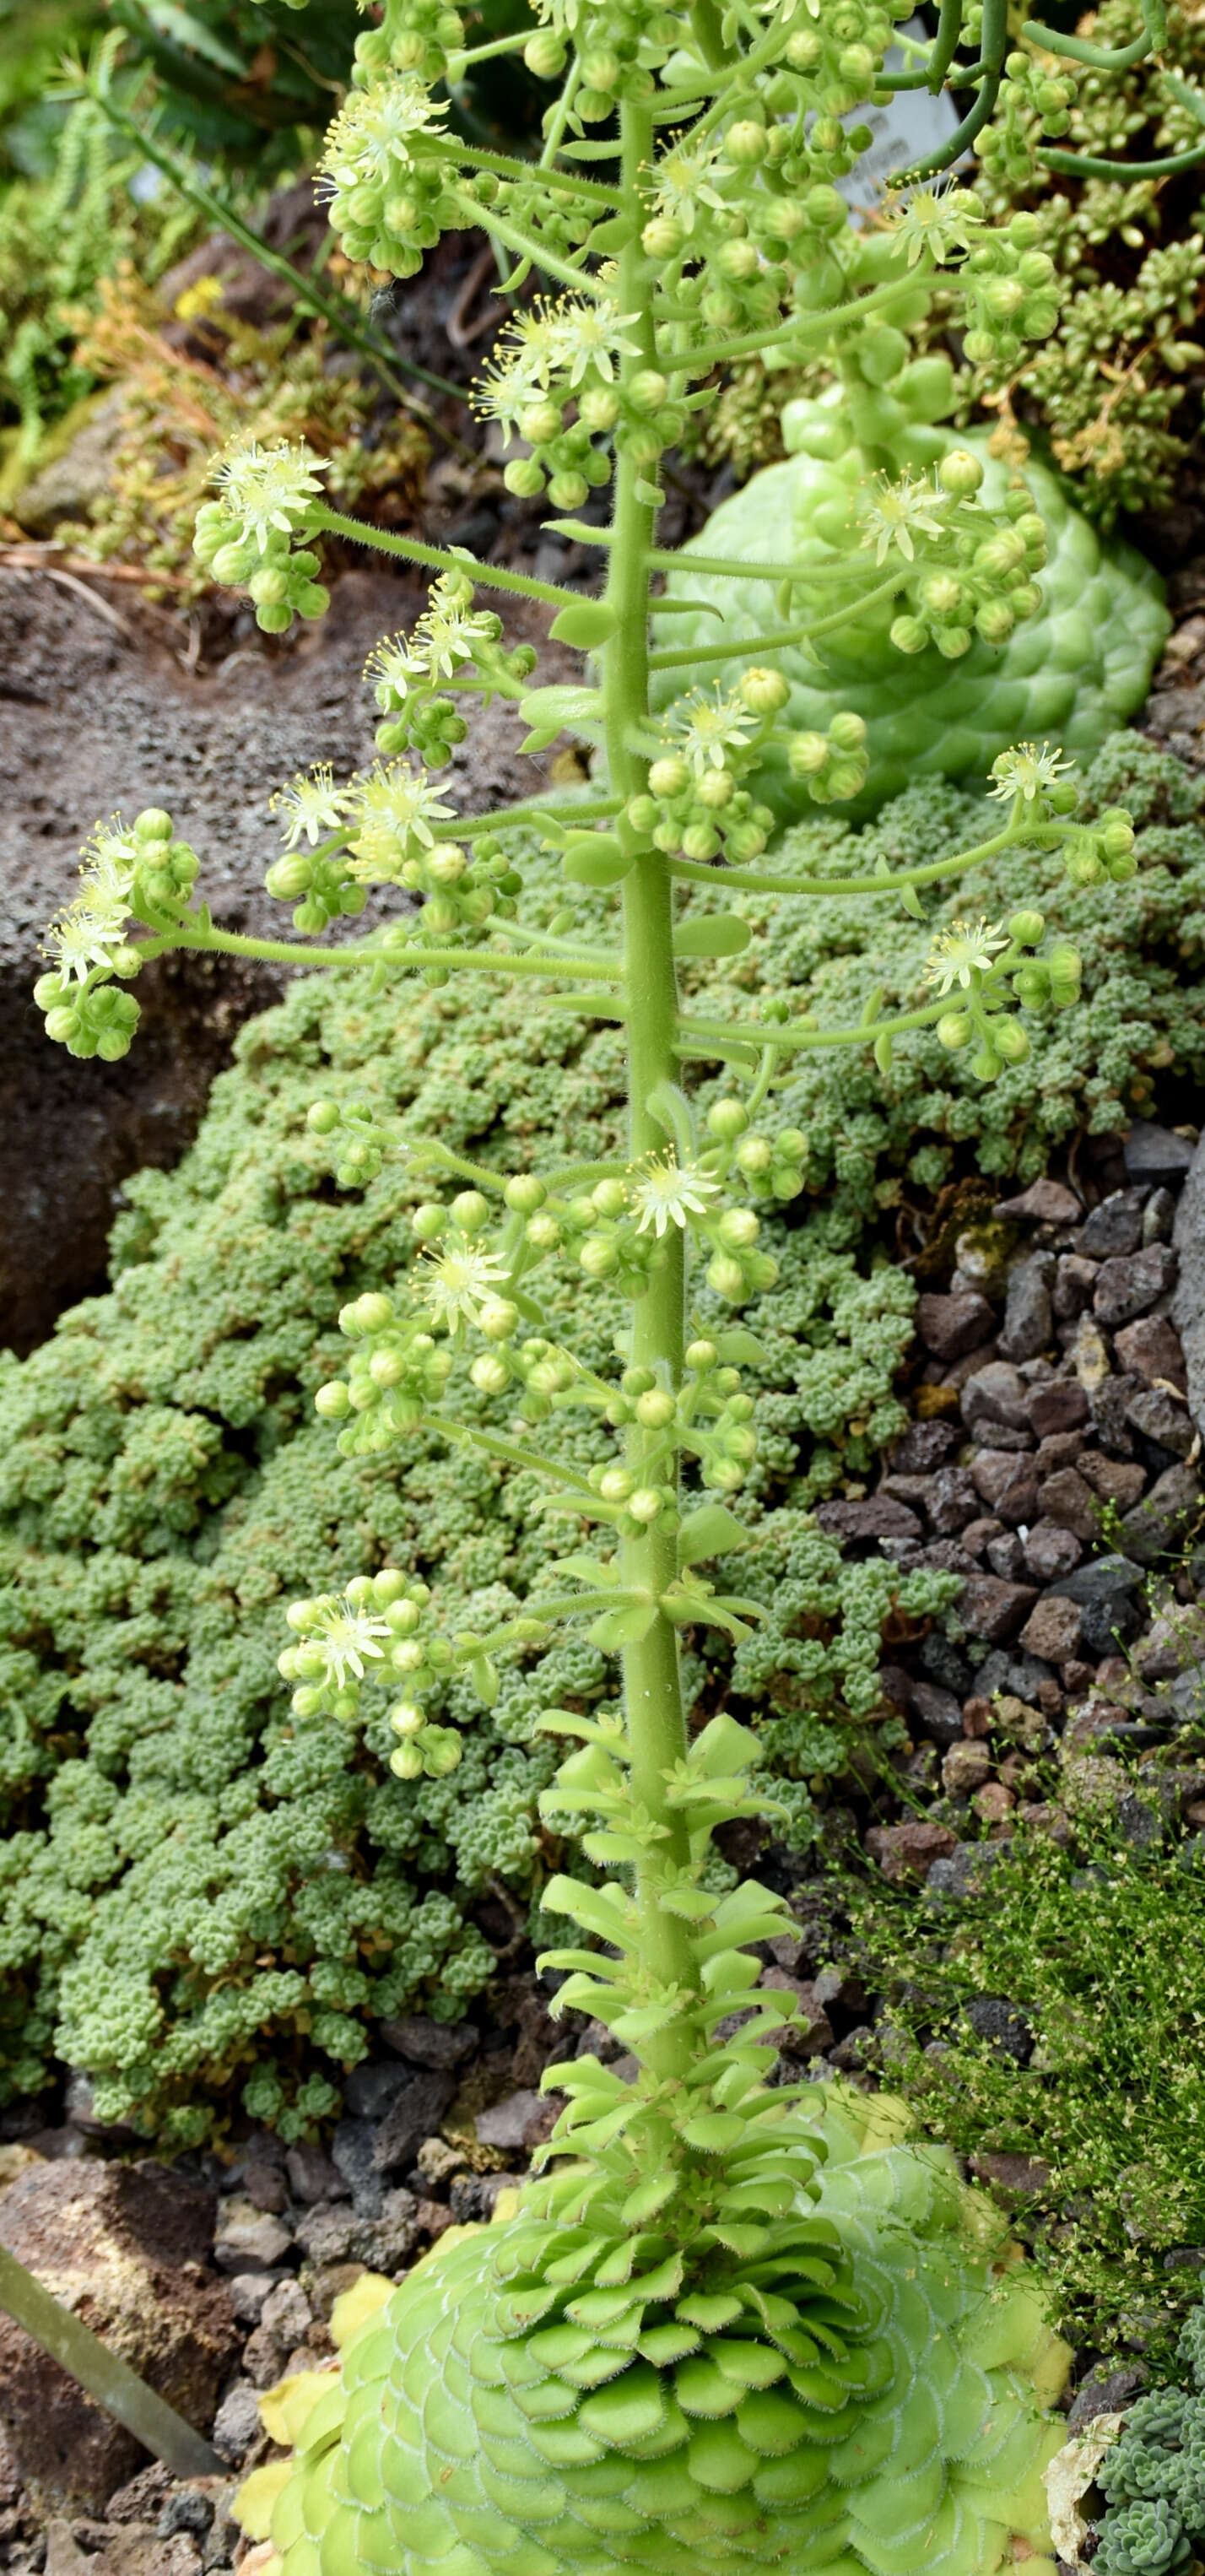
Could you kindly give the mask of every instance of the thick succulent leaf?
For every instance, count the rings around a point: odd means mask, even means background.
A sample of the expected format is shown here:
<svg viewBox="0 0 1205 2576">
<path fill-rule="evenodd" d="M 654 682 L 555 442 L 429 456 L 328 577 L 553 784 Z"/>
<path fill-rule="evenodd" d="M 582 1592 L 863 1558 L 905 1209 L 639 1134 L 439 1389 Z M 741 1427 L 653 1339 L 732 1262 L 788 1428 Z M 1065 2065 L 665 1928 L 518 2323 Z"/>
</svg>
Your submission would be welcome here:
<svg viewBox="0 0 1205 2576">
<path fill-rule="evenodd" d="M 625 2444 L 643 2434 L 654 2432 L 665 2418 L 665 2403 L 658 2374 L 644 2363 L 626 2373 L 621 2381 L 589 2397 L 579 2411 L 578 2423 L 601 2441 L 622 2449 Z"/>
</svg>

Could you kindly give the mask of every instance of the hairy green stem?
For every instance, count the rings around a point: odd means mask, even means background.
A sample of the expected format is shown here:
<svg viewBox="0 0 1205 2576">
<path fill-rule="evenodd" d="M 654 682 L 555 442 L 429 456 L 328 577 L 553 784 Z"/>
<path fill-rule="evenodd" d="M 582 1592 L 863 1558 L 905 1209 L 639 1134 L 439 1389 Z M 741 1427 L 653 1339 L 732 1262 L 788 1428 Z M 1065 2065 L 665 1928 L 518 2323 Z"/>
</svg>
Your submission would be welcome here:
<svg viewBox="0 0 1205 2576">
<path fill-rule="evenodd" d="M 454 971 L 467 967 L 486 972 L 523 977 L 561 975 L 578 978 L 621 975 L 619 963 L 605 956 L 577 955 L 535 958 L 525 954 L 463 948 L 421 948 L 416 945 L 392 950 L 377 942 L 370 946 L 351 942 L 344 948 L 310 948 L 296 942 L 274 941 L 221 931 L 191 931 L 184 924 L 176 931 L 137 944 L 143 959 L 154 958 L 168 949 L 183 948 L 258 958 L 264 961 L 298 965 L 353 966 L 383 964 L 408 971 L 429 968 Z"/>
<path fill-rule="evenodd" d="M 646 1636 L 623 1650 L 624 1684 L 634 1800 L 663 1831 L 653 1854 L 643 1856 L 637 1871 L 642 1965 L 657 1983 L 693 1991 L 697 1981 L 688 1926 L 660 1904 L 659 1885 L 663 1864 L 689 1865 L 689 1839 L 683 1815 L 667 1805 L 665 1773 L 686 1756 L 687 1742 L 675 1626 L 660 1610 Z M 665 1135 L 648 1103 L 658 1086 L 675 1078 L 678 1005 L 672 934 L 672 882 L 666 857 L 649 845 L 624 882 L 630 1148 L 633 1159 L 664 1152 Z M 633 735 L 648 725 L 648 596 L 654 505 L 639 497 L 640 469 L 622 453 L 617 459 L 607 601 L 617 620 L 606 659 L 604 715 L 611 780 L 626 800 L 646 788 L 647 763 L 629 747 Z M 670 1226 L 662 1265 L 633 1309 L 632 1360 L 676 1388 L 682 1379 L 685 1330 L 684 1233 Z M 619 311 L 640 316 L 632 334 L 641 347 L 623 361 L 624 381 L 655 360 L 652 301 L 655 272 L 636 235 L 619 258 Z M 676 1538 L 655 1524 L 643 1536 L 622 1541 L 621 1566 L 624 1587 L 659 1600 L 678 1575 Z M 653 148 L 649 109 L 625 100 L 622 111 L 624 189 L 636 196 Z M 683 2074 L 691 2057 L 692 2035 L 681 2017 L 649 2038 L 643 2052 L 653 2073 L 670 2078 Z M 658 1435 L 633 1422 L 627 1438 L 627 1468 L 641 1485 Z"/>
<path fill-rule="evenodd" d="M 902 888 L 916 888 L 946 880 L 995 857 L 1020 837 L 1012 819 L 997 836 L 964 852 L 914 868 L 883 874 L 824 878 L 796 876 L 784 872 L 727 866 L 720 868 L 678 857 L 670 861 L 672 875 L 724 889 L 738 887 L 753 891 L 814 896 L 841 896 L 853 893 L 883 893 Z"/>
<path fill-rule="evenodd" d="M 581 593 L 510 572 L 460 554 L 434 547 L 331 510 L 324 504 L 317 504 L 310 519 L 306 533 L 327 532 L 441 573 L 469 574 L 474 583 L 532 598 L 558 608 L 580 604 Z"/>
</svg>

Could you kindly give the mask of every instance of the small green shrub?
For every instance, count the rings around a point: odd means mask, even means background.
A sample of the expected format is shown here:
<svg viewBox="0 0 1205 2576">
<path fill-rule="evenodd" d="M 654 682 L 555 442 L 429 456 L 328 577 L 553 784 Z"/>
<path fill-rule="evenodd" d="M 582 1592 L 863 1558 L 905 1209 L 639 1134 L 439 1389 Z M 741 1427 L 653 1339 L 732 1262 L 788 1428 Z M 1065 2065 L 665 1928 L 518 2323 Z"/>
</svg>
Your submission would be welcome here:
<svg viewBox="0 0 1205 2576">
<path fill-rule="evenodd" d="M 537 1485 L 416 1438 L 396 1463 L 341 1458 L 311 1399 L 347 1351 L 335 1321 L 345 1300 L 391 1283 L 410 1250 L 409 1213 L 425 1189 L 392 1158 L 360 1196 L 339 1191 L 304 1111 L 318 1093 L 363 1101 L 484 1160 L 610 1149 L 621 1119 L 621 1041 L 553 1010 L 535 1061 L 522 1002 L 435 990 L 363 997 L 338 978 L 298 983 L 281 1007 L 249 1025 L 184 1164 L 131 1182 L 114 1238 L 114 1289 L 75 1310 L 29 1362 L 0 1362 L 0 1752 L 6 1832 L 0 1927 L 6 2088 L 35 2088 L 53 2050 L 96 2076 L 102 2110 L 195 2138 L 254 2060 L 255 2114 L 299 2126 L 328 2106 L 330 2073 L 364 2051 L 366 2021 L 410 2003 L 456 2014 L 492 1969 L 472 1908 L 496 1881 L 523 1915 L 554 1859 L 534 1812 L 554 1757 L 531 1724 L 541 1707 L 604 1694 L 605 1659 L 587 1644 L 513 1661 L 488 1715 L 457 1685 L 465 1760 L 452 1780 L 394 1781 L 385 1723 L 365 1727 L 352 1762 L 339 1725 L 295 1722 L 276 1667 L 284 1602 L 400 1556 L 421 1568 L 451 1617 L 489 1615 L 538 1586 L 557 1542 L 536 1512 Z M 798 1844 L 813 1831 L 809 1786 L 845 1761 L 845 1726 L 876 1709 L 880 1624 L 895 1594 L 917 1615 L 938 1610 L 956 1588 L 947 1575 L 898 1578 L 886 1561 L 848 1566 L 803 1516 L 808 1501 L 865 1472 L 903 1418 L 891 1381 L 910 1329 L 911 1285 L 872 1253 L 875 1221 L 909 1180 L 932 1187 L 968 1149 L 988 1171 L 1034 1173 L 1056 1139 L 1082 1121 L 1109 1128 L 1148 1096 L 1153 1067 L 1205 1068 L 1205 1007 L 1182 976 L 1205 938 L 1205 847 L 1197 782 L 1135 735 L 1109 745 L 1091 775 L 1098 802 L 1125 794 L 1142 826 L 1139 873 L 1100 910 L 1063 888 L 1062 916 L 1085 956 L 1085 1006 L 1053 1025 L 1038 1074 L 1022 1064 L 985 1090 L 925 1032 L 901 1040 L 886 1078 L 853 1061 L 792 1076 L 775 1111 L 807 1137 L 805 1222 L 765 1217 L 782 1276 L 759 1310 L 757 1532 L 738 1579 L 769 1615 L 735 1653 L 713 1631 L 687 1668 L 694 1706 L 709 1708 L 724 1680 L 760 1733 Z M 860 898 L 766 902 L 749 891 L 735 898 L 756 930 L 746 955 L 768 988 L 847 1012 L 872 976 L 903 997 L 917 994 L 933 923 L 867 930 Z M 789 855 L 872 870 L 965 842 L 981 809 L 944 783 L 913 792 L 858 835 L 830 819 L 792 835 Z M 973 874 L 935 918 L 1034 900 L 1041 861 Z M 558 866 L 534 851 L 523 859 L 536 917 L 563 899 Z M 711 1008 L 731 1008 L 735 988 L 704 966 L 689 971 Z"/>
<path fill-rule="evenodd" d="M 1053 2312 L 1070 2338 L 1109 2351 L 1131 2342 L 1166 2354 L 1176 2315 L 1198 2275 L 1169 2261 L 1177 2249 L 1205 2246 L 1205 2178 L 1201 2156 L 1201 2035 L 1205 2027 L 1205 1876 L 1186 1845 L 1128 1840 L 1109 1815 L 1081 1816 L 1068 1849 L 1029 1829 L 997 1848 L 980 1890 L 957 1903 L 877 1886 L 851 1899 L 860 1935 L 892 2005 L 891 2080 L 911 2100 L 925 2127 L 971 2156 L 989 2151 L 1032 2159 L 1032 2171 L 1012 2205 L 1050 2286 Z M 1024 2065 L 966 2017 L 975 1996 L 1005 2000 L 1034 2034 L 1034 2050 Z"/>
</svg>

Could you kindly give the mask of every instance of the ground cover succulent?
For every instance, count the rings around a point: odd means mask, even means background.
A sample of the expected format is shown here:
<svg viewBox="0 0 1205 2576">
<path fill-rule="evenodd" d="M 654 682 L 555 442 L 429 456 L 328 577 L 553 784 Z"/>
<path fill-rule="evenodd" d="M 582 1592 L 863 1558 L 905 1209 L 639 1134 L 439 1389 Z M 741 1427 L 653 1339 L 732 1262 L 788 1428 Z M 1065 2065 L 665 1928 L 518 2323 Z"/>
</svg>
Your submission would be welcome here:
<svg viewBox="0 0 1205 2576">
<path fill-rule="evenodd" d="M 632 2080 L 588 2053 L 545 2073 L 566 2100 L 530 2194 L 507 2224 L 400 2291 L 307 2431 L 339 2438 L 283 2480 L 271 2532 L 298 2569 L 447 2560 L 460 2576 L 759 2561 L 836 2576 L 990 2572 L 1008 2555 L 1049 2563 L 1040 2469 L 1057 2437 L 1033 2407 L 1060 2372 L 1030 2284 L 976 2241 L 973 2213 L 919 2149 L 870 2182 L 871 2240 L 841 2193 L 840 2107 L 770 2078 L 791 2004 L 760 1987 L 757 1948 L 790 1921 L 782 1899 L 754 1880 L 716 1886 L 717 1831 L 772 1809 L 753 1736 L 722 1706 L 687 1731 L 681 1632 L 747 1640 L 763 1605 L 726 1574 L 748 1534 L 733 1509 L 757 1461 L 747 1369 L 762 1347 L 740 1313 L 778 1285 L 756 1202 L 800 1196 L 808 1141 L 772 1100 L 799 1059 L 848 1049 L 890 1076 L 896 1039 L 927 1028 L 985 1084 L 1030 1058 L 1029 1026 L 1077 1003 L 1083 960 L 1034 903 L 930 926 L 921 1000 L 824 1026 L 733 979 L 708 1013 L 678 983 L 689 960 L 745 959 L 751 929 L 726 898 L 874 893 L 923 918 L 926 890 L 1022 849 L 1085 890 L 1133 880 L 1135 828 L 1124 806 L 1091 813 L 1059 747 L 1022 741 L 992 762 L 993 822 L 972 848 L 863 878 L 758 868 L 774 822 L 751 782 L 775 733 L 817 803 L 851 802 L 868 778 L 865 723 L 840 709 L 822 733 L 783 726 L 787 682 L 738 637 L 651 651 L 649 625 L 680 610 L 680 559 L 656 546 L 663 460 L 716 371 L 760 345 L 880 339 L 921 273 L 947 265 L 974 333 L 1017 348 L 1049 326 L 1049 277 L 1024 228 L 989 231 L 974 192 L 911 190 L 892 211 L 881 269 L 846 271 L 843 178 L 870 138 L 843 122 L 881 83 L 892 18 L 859 0 L 823 23 L 785 1 L 768 16 L 577 8 L 504 39 L 557 88 L 538 166 L 450 136 L 434 88 L 470 63 L 459 23 L 401 0 L 365 38 L 323 164 L 345 254 L 405 278 L 444 230 L 474 225 L 564 293 L 519 311 L 482 394 L 491 416 L 528 449 L 506 468 L 511 488 L 573 513 L 612 486 L 611 523 L 557 519 L 607 558 L 601 600 L 347 521 L 323 499 L 320 459 L 291 446 L 228 453 L 195 540 L 218 581 L 245 587 L 268 633 L 325 609 L 318 540 L 354 534 L 437 573 L 426 614 L 372 656 L 381 761 L 348 782 L 320 768 L 281 791 L 283 853 L 267 880 L 314 941 L 383 883 L 423 898 L 365 941 L 312 949 L 219 931 L 195 891 L 199 860 L 158 808 L 97 830 L 37 994 L 52 1038 L 110 1061 L 130 1044 L 141 962 L 178 945 L 366 970 L 372 986 L 494 977 L 548 1012 L 621 1031 L 627 1127 L 617 1152 L 498 1169 L 321 1092 L 308 1117 L 345 1180 L 372 1174 L 401 1149 L 423 1187 L 398 1277 L 341 1307 L 348 1362 L 315 1396 L 345 1458 L 380 1458 L 418 1431 L 496 1472 L 535 1476 L 570 1540 L 549 1588 L 478 1624 L 447 1626 L 423 1576 L 385 1551 L 335 1589 L 292 1602 L 279 1661 L 297 1726 L 351 1727 L 380 1688 L 400 1784 L 453 1781 L 465 1750 L 449 1683 L 499 1705 L 502 1654 L 567 1638 L 620 1660 L 623 1695 L 541 1707 L 530 1737 L 570 1743 L 537 1804 L 577 1858 L 544 1891 L 571 1936 L 543 1954 L 559 2006 L 600 2020 L 638 2062 Z M 823 614 L 807 606 L 816 575 L 791 556 L 767 572 L 780 625 L 760 637 L 761 653 L 839 632 L 885 596 L 920 623 L 931 571 L 960 564 L 977 603 L 1042 560 L 1041 527 L 1019 495 L 992 509 L 978 458 L 953 449 L 928 476 L 879 474 L 859 548 L 833 530 Z M 606 746 L 607 793 L 464 819 L 440 780 L 474 692 L 513 698 L 537 756 L 566 728 Z M 508 646 L 490 589 L 544 603 L 557 639 L 596 655 L 599 685 L 533 687 L 535 649 Z M 561 857 L 565 903 L 533 920 L 514 836 L 536 823 Z M 1006 12 L 987 0 L 977 100 L 949 157 L 977 133 L 1005 75 Z M 622 1301 L 609 1344 L 556 1311 L 563 1283 Z M 558 1455 L 543 1427 L 569 1414 L 596 1440 L 588 1463 Z M 656 721 L 649 680 L 672 669 L 695 682 Z M 681 1077 L 698 1062 L 724 1071 L 703 1117 Z M 915 76 L 942 80 L 958 6 Z"/>
</svg>

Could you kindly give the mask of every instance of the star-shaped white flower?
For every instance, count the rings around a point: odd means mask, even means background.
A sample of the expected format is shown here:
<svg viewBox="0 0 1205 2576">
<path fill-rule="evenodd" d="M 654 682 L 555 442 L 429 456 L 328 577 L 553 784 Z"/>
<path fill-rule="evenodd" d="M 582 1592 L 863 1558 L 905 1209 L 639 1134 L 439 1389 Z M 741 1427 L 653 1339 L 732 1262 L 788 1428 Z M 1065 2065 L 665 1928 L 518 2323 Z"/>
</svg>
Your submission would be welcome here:
<svg viewBox="0 0 1205 2576">
<path fill-rule="evenodd" d="M 337 829 L 351 807 L 347 788 L 335 788 L 331 763 L 318 763 L 307 773 L 300 773 L 270 798 L 269 810 L 282 815 L 281 836 L 285 849 L 295 849 L 303 837 L 313 848 L 321 837 Z"/>
<path fill-rule="evenodd" d="M 939 933 L 932 943 L 924 970 L 925 980 L 935 985 L 940 996 L 946 995 L 957 985 L 969 990 L 974 975 L 990 972 L 997 954 L 1008 946 L 1008 935 L 1002 924 L 992 924 L 981 917 L 973 922 L 958 920 L 948 929 Z"/>
<path fill-rule="evenodd" d="M 81 852 L 81 885 L 86 899 L 95 910 L 103 912 L 126 902 L 131 892 L 139 859 L 146 855 L 132 833 L 122 828 L 120 816 L 114 816 L 110 824 L 97 826 Z"/>
<path fill-rule="evenodd" d="M 624 335 L 639 318 L 634 313 L 623 317 L 609 298 L 577 302 L 567 298 L 549 309 L 553 370 L 564 373 L 570 388 L 576 388 L 591 368 L 608 383 L 614 379 L 616 359 L 623 355 L 639 355 L 639 343 Z"/>
<path fill-rule="evenodd" d="M 337 1689 L 344 1688 L 349 1674 L 357 1680 L 364 1680 L 366 1661 L 380 1660 L 393 1633 L 384 1617 L 374 1617 L 346 1596 L 322 1596 L 312 1604 L 308 1627 L 309 1641 L 322 1646 L 330 1675 Z"/>
<path fill-rule="evenodd" d="M 401 760 L 379 765 L 350 782 L 349 798 L 356 825 L 350 844 L 353 855 L 352 873 L 363 881 L 390 881 L 416 847 L 429 848 L 437 837 L 437 827 L 454 818 L 455 809 L 444 802 L 425 769 L 414 770 Z"/>
<path fill-rule="evenodd" d="M 353 89 L 329 130 L 319 172 L 328 189 L 349 189 L 366 180 L 386 183 L 411 166 L 428 135 L 439 132 L 443 112 L 415 74 L 405 73 L 377 80 L 369 88 Z"/>
<path fill-rule="evenodd" d="M 506 1265 L 471 1236 L 456 1230 L 427 1255 L 426 1265 L 418 1284 L 418 1292 L 432 1318 L 454 1334 L 462 1323 L 478 1325 L 482 1307 L 496 1292 L 498 1283 L 508 1276 Z"/>
<path fill-rule="evenodd" d="M 909 562 L 914 560 L 916 535 L 938 538 L 944 533 L 939 513 L 949 505 L 949 497 L 937 483 L 907 475 L 896 483 L 880 476 L 876 488 L 876 496 L 865 514 L 865 530 L 875 543 L 877 564 L 882 565 L 893 545 Z"/>
<path fill-rule="evenodd" d="M 69 907 L 46 931 L 48 949 L 64 979 L 76 978 L 83 984 L 94 968 L 112 971 L 114 950 L 125 946 L 125 924 L 129 917 L 127 907 L 114 905 L 101 906 L 82 900 Z"/>
<path fill-rule="evenodd" d="M 717 1195 L 717 1183 L 690 1166 L 681 1166 L 673 1156 L 648 1158 L 638 1169 L 632 1184 L 632 1205 L 639 1211 L 637 1232 L 653 1230 L 658 1238 L 664 1237 L 671 1223 L 684 1230 L 692 1215 L 706 1215 L 708 1202 Z"/>
<path fill-rule="evenodd" d="M 231 447 L 217 464 L 214 477 L 232 517 L 240 520 L 263 554 L 273 531 L 289 535 L 304 523 L 320 490 L 316 468 L 321 470 L 322 462 L 303 442 L 279 442 L 268 449 L 254 440 Z"/>
<path fill-rule="evenodd" d="M 1040 749 L 1030 742 L 1020 744 L 998 755 L 993 764 L 991 775 L 994 782 L 988 792 L 1004 801 L 1020 795 L 1026 802 L 1034 802 L 1072 770 L 1074 764 L 1064 759 L 1060 748 L 1044 744 Z"/>
<path fill-rule="evenodd" d="M 717 682 L 712 692 L 694 691 L 671 708 L 664 738 L 688 760 L 697 778 L 710 768 L 724 769 L 730 752 L 744 750 L 755 717 L 735 693 L 725 693 Z"/>
<path fill-rule="evenodd" d="M 955 250 L 967 251 L 983 225 L 983 204 L 974 192 L 953 184 L 943 189 L 932 187 L 917 188 L 897 210 L 891 227 L 894 238 L 906 251 L 908 266 L 915 266 L 927 251 L 938 265 L 946 263 Z"/>
</svg>

